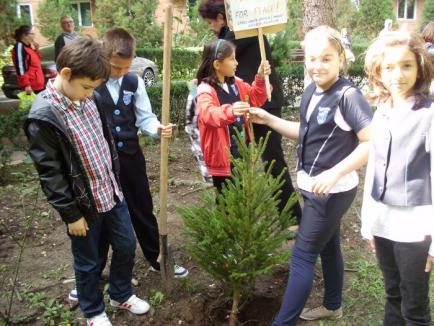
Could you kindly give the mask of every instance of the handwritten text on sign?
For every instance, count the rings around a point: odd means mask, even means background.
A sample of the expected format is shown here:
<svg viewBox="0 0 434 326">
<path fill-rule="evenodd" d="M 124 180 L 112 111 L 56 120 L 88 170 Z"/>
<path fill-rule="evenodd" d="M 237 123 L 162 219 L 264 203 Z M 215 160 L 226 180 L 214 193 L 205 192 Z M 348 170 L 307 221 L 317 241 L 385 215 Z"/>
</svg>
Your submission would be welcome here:
<svg viewBox="0 0 434 326">
<path fill-rule="evenodd" d="M 232 24 L 232 29 L 235 31 L 239 31 L 280 24 L 285 24 L 287 21 L 287 0 L 226 0 L 226 6 L 228 19 Z"/>
</svg>

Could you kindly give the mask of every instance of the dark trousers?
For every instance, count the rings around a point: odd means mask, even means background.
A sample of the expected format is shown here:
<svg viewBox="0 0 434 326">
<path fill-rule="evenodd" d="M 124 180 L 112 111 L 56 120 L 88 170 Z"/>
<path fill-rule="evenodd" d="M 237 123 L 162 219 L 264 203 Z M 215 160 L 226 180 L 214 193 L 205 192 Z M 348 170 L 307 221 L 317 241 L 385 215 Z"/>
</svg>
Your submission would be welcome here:
<svg viewBox="0 0 434 326">
<path fill-rule="evenodd" d="M 431 320 L 429 300 L 429 282 L 430 274 L 424 271 L 428 253 L 432 238 L 427 236 L 424 241 L 408 243 L 398 242 L 379 237 L 375 237 L 376 254 L 384 279 L 386 296 L 385 313 L 383 324 L 387 326 L 414 325 L 431 325 Z"/>
<path fill-rule="evenodd" d="M 284 183 L 281 189 L 280 202 L 278 207 L 280 212 L 282 210 L 290 197 L 295 192 L 292 182 L 285 160 L 281 142 L 282 136 L 278 133 L 264 125 L 253 124 L 255 139 L 257 143 L 261 137 L 266 137 L 268 131 L 271 131 L 268 143 L 262 156 L 263 161 L 267 163 L 266 170 L 269 164 L 274 160 L 275 162 L 271 172 L 274 177 L 280 176 L 282 170 L 286 168 L 286 172 L 282 176 Z M 299 224 L 302 214 L 299 202 L 297 201 L 292 208 L 292 215 L 296 217 Z M 281 117 L 281 108 L 274 108 L 272 109 L 267 109 L 267 111 L 276 116 Z"/>
<path fill-rule="evenodd" d="M 90 318 L 104 312 L 104 304 L 102 292 L 99 286 L 100 272 L 101 268 L 100 263 L 103 257 L 101 257 L 101 239 L 103 236 L 105 241 L 112 246 L 113 252 L 110 270 L 109 283 L 109 287 L 108 291 L 111 298 L 119 302 L 124 302 L 133 294 L 131 286 L 132 268 L 133 270 L 136 243 L 126 203 L 118 203 L 112 210 L 101 214 L 94 224 L 89 225 L 89 230 L 86 236 L 82 237 L 69 235 L 71 242 L 71 246 L 74 262 L 74 267 L 78 300 L 85 317 Z"/>
<path fill-rule="evenodd" d="M 292 252 L 288 282 L 279 312 L 272 324 L 274 326 L 291 326 L 295 325 L 311 291 L 314 275 L 315 264 L 318 256 L 321 258 L 324 281 L 324 295 L 323 304 L 327 309 L 334 310 L 340 308 L 342 301 L 342 295 L 344 271 L 344 265 L 340 245 L 340 223 L 343 216 L 350 206 L 356 194 L 356 187 L 352 190 L 323 197 L 319 197 L 309 192 L 302 191 L 304 202 L 303 214 L 297 237 Z"/>
<path fill-rule="evenodd" d="M 138 150 L 132 155 L 119 152 L 120 172 L 120 182 L 124 196 L 128 205 L 128 209 L 131 220 L 138 242 L 145 257 L 154 268 L 159 269 L 160 267 L 157 261 L 159 254 L 159 232 L 157 220 L 153 212 L 153 203 L 146 171 L 146 162 L 142 151 Z M 101 273 L 104 268 L 109 247 L 107 242 L 103 246 L 105 253 L 105 261 L 102 262 L 102 266 Z"/>
<path fill-rule="evenodd" d="M 223 186 L 226 182 L 226 181 L 231 179 L 231 177 L 227 176 L 212 176 L 212 178 L 213 184 L 216 189 L 219 192 L 217 193 L 221 193 L 222 191 Z"/>
</svg>

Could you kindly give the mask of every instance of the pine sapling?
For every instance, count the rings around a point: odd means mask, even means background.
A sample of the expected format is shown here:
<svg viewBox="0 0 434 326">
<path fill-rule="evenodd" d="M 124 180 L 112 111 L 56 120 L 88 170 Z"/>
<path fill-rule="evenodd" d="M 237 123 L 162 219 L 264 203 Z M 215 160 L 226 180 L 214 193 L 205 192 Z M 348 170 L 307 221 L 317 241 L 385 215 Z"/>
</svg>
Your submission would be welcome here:
<svg viewBox="0 0 434 326">
<path fill-rule="evenodd" d="M 276 179 L 271 174 L 273 161 L 264 172 L 265 163 L 261 159 L 268 137 L 260 140 L 259 144 L 252 142 L 246 143 L 242 133 L 236 132 L 236 141 L 241 158 L 231 158 L 232 170 L 231 179 L 223 187 L 221 195 L 213 190 L 205 192 L 201 204 L 188 208 L 184 208 L 179 211 L 185 222 L 187 236 L 191 237 L 191 242 L 187 247 L 196 262 L 214 277 L 225 284 L 232 292 L 232 307 L 229 320 L 229 325 L 236 325 L 239 304 L 244 291 L 252 287 L 256 278 L 261 275 L 270 274 L 277 265 L 288 259 L 290 253 L 281 251 L 282 243 L 286 240 L 287 228 L 293 224 L 293 217 L 289 215 L 290 209 L 296 200 L 295 195 L 287 202 L 285 207 L 280 214 L 278 208 L 280 189 L 283 183 L 282 174 Z"/>
</svg>

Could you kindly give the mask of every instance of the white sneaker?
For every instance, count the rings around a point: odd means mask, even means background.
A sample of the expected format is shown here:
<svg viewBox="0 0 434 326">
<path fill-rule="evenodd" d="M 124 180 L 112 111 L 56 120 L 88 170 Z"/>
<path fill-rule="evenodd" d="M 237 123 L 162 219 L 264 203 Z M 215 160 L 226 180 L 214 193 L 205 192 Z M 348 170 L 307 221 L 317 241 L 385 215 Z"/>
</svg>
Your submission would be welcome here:
<svg viewBox="0 0 434 326">
<path fill-rule="evenodd" d="M 185 268 L 179 265 L 174 264 L 174 277 L 177 278 L 181 278 L 186 277 L 189 273 L 189 271 Z M 152 266 L 150 266 L 149 269 L 150 271 L 155 272 L 159 272 L 161 271 L 157 269 Z"/>
<path fill-rule="evenodd" d="M 71 290 L 68 295 L 68 299 L 71 301 L 78 302 L 78 300 L 77 289 L 75 288 Z"/>
<path fill-rule="evenodd" d="M 120 303 L 116 301 L 111 299 L 109 304 L 113 307 L 121 309 L 125 309 L 135 314 L 144 314 L 148 312 L 150 308 L 150 306 L 146 301 L 139 298 L 134 295 L 132 295 L 128 300 L 122 303 Z"/>
<path fill-rule="evenodd" d="M 87 318 L 87 326 L 112 326 L 112 324 L 109 319 L 105 312 L 91 318 Z"/>
</svg>

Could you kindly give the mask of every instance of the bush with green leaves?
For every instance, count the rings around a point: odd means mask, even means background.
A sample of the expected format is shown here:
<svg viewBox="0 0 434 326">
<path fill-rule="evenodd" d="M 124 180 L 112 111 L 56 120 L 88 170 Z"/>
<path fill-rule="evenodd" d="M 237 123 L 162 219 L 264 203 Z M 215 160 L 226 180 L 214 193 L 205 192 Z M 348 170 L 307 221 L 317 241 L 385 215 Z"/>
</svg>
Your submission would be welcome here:
<svg viewBox="0 0 434 326">
<path fill-rule="evenodd" d="M 434 0 L 425 0 L 425 1 L 424 5 L 422 13 L 423 12 L 421 24 L 423 27 L 430 21 L 434 21 Z"/>
<path fill-rule="evenodd" d="M 0 183 L 6 178 L 7 174 L 7 166 L 10 162 L 13 151 L 18 150 L 24 150 L 25 146 L 25 142 L 23 142 L 22 133 L 22 126 L 28 111 L 26 110 L 12 108 L 8 113 L 0 115 Z"/>
<path fill-rule="evenodd" d="M 264 173 L 264 163 L 261 159 L 267 140 L 261 139 L 258 145 L 252 142 L 247 145 L 243 135 L 237 133 L 236 141 L 241 158 L 230 158 L 233 166 L 231 178 L 224 187 L 219 195 L 214 189 L 205 192 L 200 203 L 192 207 L 180 209 L 180 213 L 184 221 L 187 235 L 191 240 L 186 247 L 196 262 L 216 279 L 222 282 L 232 293 L 232 306 L 229 325 L 235 325 L 239 306 L 243 295 L 251 289 L 257 276 L 270 274 L 274 268 L 289 258 L 289 252 L 283 251 L 281 247 L 287 236 L 287 228 L 294 222 L 289 212 L 296 199 L 293 196 L 286 204 L 285 208 L 279 214 L 278 207 L 280 190 L 283 183 L 282 177 L 274 178 L 271 174 L 272 163 Z"/>
<path fill-rule="evenodd" d="M 285 102 L 284 106 L 289 109 L 296 108 L 299 104 L 299 102 L 304 91 L 304 64 L 293 64 L 281 66 L 276 69 L 280 78 L 281 83 L 284 96 Z M 349 66 L 348 73 L 348 77 L 355 85 L 359 87 L 363 87 L 365 82 L 366 83 L 363 63 L 356 63 Z"/>
<path fill-rule="evenodd" d="M 186 104 L 187 98 L 189 91 L 187 81 L 171 81 L 170 102 L 170 122 L 177 124 L 181 129 L 184 125 L 186 120 Z M 161 82 L 154 85 L 147 87 L 147 92 L 150 99 L 151 105 L 154 113 L 160 118 L 161 116 L 162 94 L 162 84 Z"/>
<path fill-rule="evenodd" d="M 171 79 L 174 80 L 178 79 L 185 80 L 190 80 L 196 77 L 197 69 L 199 65 L 202 53 L 202 49 L 192 50 L 190 49 L 174 48 L 171 54 Z M 138 48 L 136 51 L 137 56 L 144 57 L 155 62 L 157 64 L 160 74 L 163 70 L 163 48 Z"/>
<path fill-rule="evenodd" d="M 288 22 L 284 31 L 282 31 L 274 35 L 267 36 L 270 42 L 271 46 L 272 55 L 275 65 L 278 66 L 287 64 L 289 58 L 292 51 L 300 47 L 300 41 L 293 41 L 300 38 L 301 27 L 301 23 L 303 18 L 302 5 L 303 2 L 299 0 L 288 0 L 287 2 Z"/>
<path fill-rule="evenodd" d="M 357 23 L 357 29 L 356 31 L 360 38 L 369 41 L 376 37 L 381 30 L 383 29 L 384 25 L 384 21 L 387 19 L 391 19 L 395 20 L 395 13 L 394 15 L 392 0 L 359 0 L 359 7 Z"/>
<path fill-rule="evenodd" d="M 62 16 L 67 15 L 72 16 L 75 22 L 79 21 L 77 12 L 72 5 L 72 1 L 68 0 L 43 0 L 39 5 L 37 11 L 38 21 L 42 35 L 49 39 L 49 40 L 54 41 L 58 35 L 62 32 L 60 25 L 59 20 Z"/>
<path fill-rule="evenodd" d="M 22 16 L 21 19 L 17 17 L 16 12 L 17 8 L 16 7 L 17 3 L 16 0 L 0 0 L 0 52 L 4 51 L 2 46 L 11 44 L 15 42 L 13 35 L 14 31 L 19 25 L 27 23 L 30 18 Z"/>
<path fill-rule="evenodd" d="M 163 34 L 161 26 L 157 22 L 155 12 L 158 4 L 158 0 L 120 0 L 116 1 L 110 0 L 98 0 L 97 4 L 94 24 L 100 36 L 104 35 L 106 31 L 114 27 L 123 27 L 136 37 L 137 47 L 155 47 L 161 45 Z"/>
<path fill-rule="evenodd" d="M 184 26 L 178 23 L 178 29 L 173 36 L 174 46 L 177 47 L 201 47 L 216 37 L 208 28 L 207 23 L 199 14 L 198 9 L 201 1 L 196 1 L 196 3 L 192 5 L 192 1 L 188 1 L 188 19 L 187 26 Z M 178 19 L 175 16 L 174 19 Z"/>
</svg>

